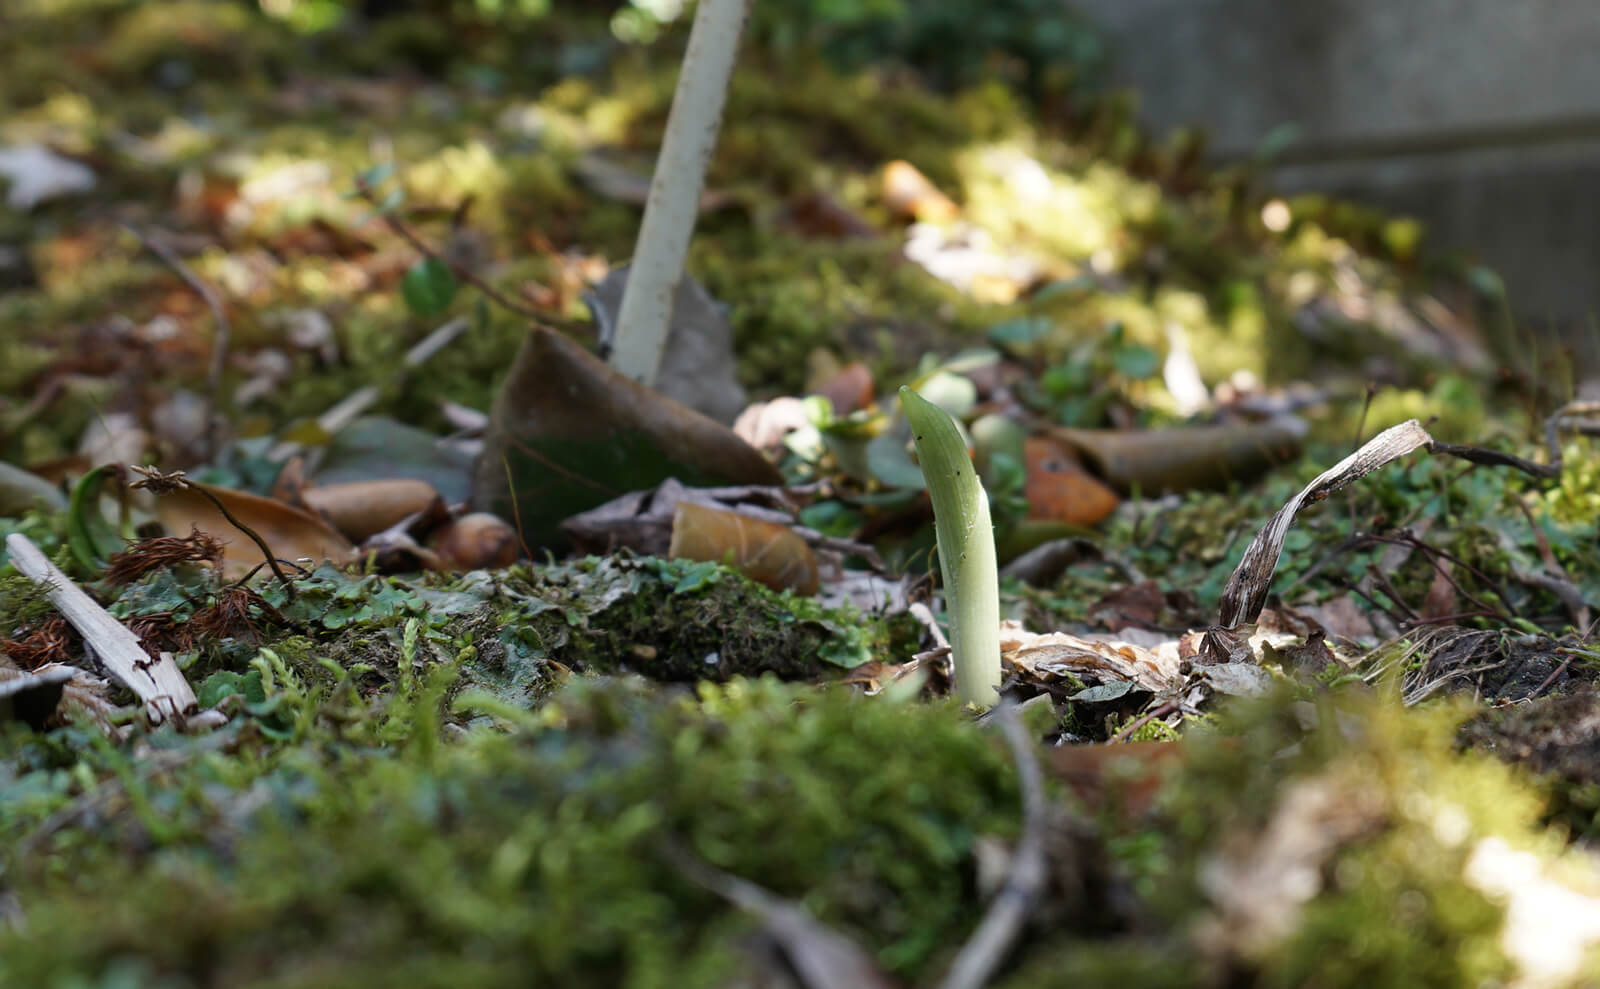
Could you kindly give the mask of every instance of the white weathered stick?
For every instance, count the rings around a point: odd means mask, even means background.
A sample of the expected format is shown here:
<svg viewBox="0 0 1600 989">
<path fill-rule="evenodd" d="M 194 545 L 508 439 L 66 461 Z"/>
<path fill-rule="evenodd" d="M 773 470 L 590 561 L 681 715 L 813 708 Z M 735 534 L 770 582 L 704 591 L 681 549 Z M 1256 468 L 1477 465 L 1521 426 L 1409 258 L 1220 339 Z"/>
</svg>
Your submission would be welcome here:
<svg viewBox="0 0 1600 989">
<path fill-rule="evenodd" d="M 678 81 L 618 316 L 611 363 L 622 375 L 653 386 L 665 346 L 674 299 L 695 223 L 703 180 L 717 136 L 740 35 L 752 0 L 700 0 Z"/>
<path fill-rule="evenodd" d="M 192 710 L 197 704 L 192 690 L 170 654 L 164 653 L 154 661 L 139 644 L 139 638 L 107 612 L 69 579 L 23 534 L 14 533 L 6 537 L 6 547 L 17 570 L 45 590 L 50 601 L 82 636 L 86 644 L 110 672 L 130 688 L 144 703 L 152 721 L 159 722 Z"/>
</svg>

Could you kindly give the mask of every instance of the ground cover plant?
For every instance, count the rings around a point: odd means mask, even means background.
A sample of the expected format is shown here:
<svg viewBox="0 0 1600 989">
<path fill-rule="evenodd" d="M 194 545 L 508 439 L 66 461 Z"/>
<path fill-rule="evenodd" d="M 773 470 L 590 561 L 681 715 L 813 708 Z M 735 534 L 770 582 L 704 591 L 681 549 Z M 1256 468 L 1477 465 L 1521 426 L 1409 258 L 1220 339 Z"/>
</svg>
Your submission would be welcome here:
<svg viewBox="0 0 1600 989">
<path fill-rule="evenodd" d="M 654 389 L 623 381 L 605 363 L 691 16 L 646 3 L 18 0 L 0 40 L 0 603 L 0 984 L 25 986 L 732 985 L 1583 985 L 1598 977 L 1593 605 L 1600 597 L 1595 409 L 1560 369 L 1534 364 L 1490 272 L 1427 251 L 1416 223 L 1320 197 L 1276 198 L 1250 166 L 1207 163 L 1199 135 L 1140 133 L 1129 96 L 1094 88 L 1105 59 L 1089 24 L 1033 0 L 988 4 L 977 21 L 942 3 L 753 5 Z M 994 544 L 999 618 L 957 600 L 967 579 L 938 551 Z M 958 499 L 926 492 L 923 468 L 964 472 Z M 985 673 L 964 683 L 960 650 L 981 639 Z M 68 587 L 99 617 L 68 620 Z M 120 668 L 105 630 L 136 651 Z"/>
</svg>

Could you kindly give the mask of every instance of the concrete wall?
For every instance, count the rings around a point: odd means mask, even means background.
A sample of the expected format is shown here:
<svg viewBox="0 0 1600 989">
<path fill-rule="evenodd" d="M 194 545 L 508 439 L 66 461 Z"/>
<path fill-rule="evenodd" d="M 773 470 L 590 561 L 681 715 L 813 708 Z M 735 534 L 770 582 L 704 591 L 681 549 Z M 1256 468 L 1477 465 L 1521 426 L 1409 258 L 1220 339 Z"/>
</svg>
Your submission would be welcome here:
<svg viewBox="0 0 1600 989">
<path fill-rule="evenodd" d="M 1192 124 L 1207 128 L 1218 156 L 1248 156 L 1277 125 L 1293 122 L 1299 130 L 1274 173 L 1279 188 L 1331 191 L 1420 217 L 1437 246 L 1466 247 L 1502 272 L 1519 316 L 1585 325 L 1600 314 L 1600 4 L 1593 0 L 1072 0 L 1074 6 L 1099 22 L 1115 49 L 1118 81 L 1140 90 L 1146 123 L 1159 131 Z"/>
</svg>

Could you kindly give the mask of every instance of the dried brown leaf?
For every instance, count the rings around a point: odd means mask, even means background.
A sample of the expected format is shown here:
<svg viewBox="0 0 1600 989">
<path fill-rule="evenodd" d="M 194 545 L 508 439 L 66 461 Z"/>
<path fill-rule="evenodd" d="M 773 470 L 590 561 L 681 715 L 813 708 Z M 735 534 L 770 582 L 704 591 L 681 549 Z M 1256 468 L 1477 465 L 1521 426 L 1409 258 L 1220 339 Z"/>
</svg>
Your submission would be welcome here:
<svg viewBox="0 0 1600 989">
<path fill-rule="evenodd" d="M 1433 441 L 1416 419 L 1386 429 L 1338 464 L 1321 474 L 1282 507 L 1258 533 L 1246 550 L 1224 589 L 1221 600 L 1219 623 L 1228 628 L 1255 621 L 1264 606 L 1286 534 L 1299 512 L 1307 505 L 1321 500 L 1367 474 Z"/>
</svg>

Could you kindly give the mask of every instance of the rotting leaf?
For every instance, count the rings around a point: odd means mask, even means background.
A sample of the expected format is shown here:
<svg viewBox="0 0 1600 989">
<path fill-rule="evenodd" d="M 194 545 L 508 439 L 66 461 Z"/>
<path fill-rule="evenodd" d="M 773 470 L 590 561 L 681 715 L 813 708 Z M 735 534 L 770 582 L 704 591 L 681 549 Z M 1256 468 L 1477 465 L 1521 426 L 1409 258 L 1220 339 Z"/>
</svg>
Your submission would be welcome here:
<svg viewBox="0 0 1600 989">
<path fill-rule="evenodd" d="M 1251 697 L 1264 696 L 1272 689 L 1275 679 L 1270 672 L 1252 663 L 1220 663 L 1202 668 L 1201 675 L 1214 690 L 1225 695 Z"/>
<path fill-rule="evenodd" d="M 1024 443 L 1027 465 L 1025 494 L 1028 504 L 1028 518 L 1037 521 L 1051 521 L 1091 527 L 1102 521 L 1114 511 L 1119 503 L 1118 497 L 1107 485 L 1084 470 L 1079 464 L 1066 443 L 1052 437 L 1028 437 Z"/>
<path fill-rule="evenodd" d="M 1047 432 L 1077 451 L 1091 471 L 1114 488 L 1125 491 L 1137 488 L 1140 492 L 1181 491 L 1219 486 L 1256 477 L 1273 466 L 1291 461 L 1298 454 L 1300 439 L 1307 427 L 1301 420 L 1286 417 L 1264 423 L 1130 431 L 1052 427 Z"/>
<path fill-rule="evenodd" d="M 1121 641 L 1093 639 L 1060 632 L 1037 634 L 1023 630 L 1016 622 L 1001 622 L 1000 630 L 1002 657 L 1012 668 L 1035 680 L 1054 680 L 1068 674 L 1092 677 L 1100 682 L 1127 681 L 1154 693 L 1170 690 L 1182 682 L 1177 642 L 1169 642 L 1154 650 Z"/>
<path fill-rule="evenodd" d="M 425 481 L 403 478 L 357 481 L 306 488 L 301 497 L 306 506 L 323 516 L 333 527 L 350 540 L 358 542 L 391 527 L 409 516 L 428 510 L 440 497 L 434 487 Z"/>
<path fill-rule="evenodd" d="M 624 376 L 560 333 L 536 327 L 526 338 L 496 400 L 483 450 L 477 464 L 474 507 L 517 522 L 530 548 L 564 548 L 570 540 L 560 527 L 563 520 L 631 491 L 652 487 L 672 476 L 693 487 L 726 484 L 781 484 L 782 476 L 774 466 L 728 428 Z"/>
<path fill-rule="evenodd" d="M 277 558 L 291 560 L 307 558 L 315 562 L 327 560 L 341 566 L 354 561 L 357 552 L 350 542 L 316 516 L 290 505 L 244 491 L 190 482 L 190 488 L 204 488 L 265 541 Z M 223 555 L 220 568 L 228 579 L 239 579 L 265 562 L 259 547 L 234 526 L 203 493 L 188 488 L 161 493 L 156 505 L 158 518 L 169 532 L 200 531 L 212 535 L 222 543 Z"/>
<path fill-rule="evenodd" d="M 1320 501 L 1349 484 L 1396 459 L 1432 442 L 1432 438 L 1414 418 L 1385 430 L 1332 468 L 1322 473 L 1283 506 L 1258 533 L 1246 550 L 1224 589 L 1221 600 L 1219 623 L 1228 628 L 1255 621 L 1264 606 L 1286 535 L 1296 516 L 1308 504 Z"/>
<path fill-rule="evenodd" d="M 787 525 L 686 501 L 677 504 L 668 556 L 682 559 L 726 562 L 752 579 L 776 590 L 788 589 L 807 596 L 815 595 L 820 581 L 817 560 L 804 540 Z"/>
<path fill-rule="evenodd" d="M 1121 699 L 1136 687 L 1132 681 L 1122 680 L 1087 688 L 1069 696 L 1069 700 L 1075 703 L 1090 704 L 1106 703 Z"/>
</svg>

